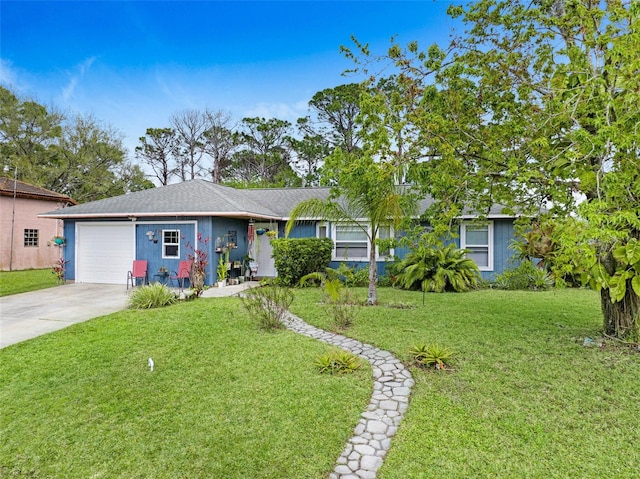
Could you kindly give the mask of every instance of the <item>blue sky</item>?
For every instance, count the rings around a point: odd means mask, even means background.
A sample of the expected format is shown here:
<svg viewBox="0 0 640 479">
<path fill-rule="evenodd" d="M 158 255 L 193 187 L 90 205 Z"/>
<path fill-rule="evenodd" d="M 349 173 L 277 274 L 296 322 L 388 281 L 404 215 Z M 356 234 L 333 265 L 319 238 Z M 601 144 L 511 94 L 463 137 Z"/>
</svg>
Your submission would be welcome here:
<svg viewBox="0 0 640 479">
<path fill-rule="evenodd" d="M 188 1 L 19 1 L 1 0 L 0 9 L 0 84 L 46 105 L 54 105 L 67 114 L 88 114 L 120 131 L 131 154 L 147 127 L 168 127 L 170 115 L 189 109 L 226 110 L 238 119 L 249 115 L 293 121 L 306 114 L 308 100 L 318 91 L 358 79 L 341 76 L 354 65 L 339 52 L 340 45 L 351 46 L 351 34 L 370 46 L 374 52 L 384 52 L 395 34 L 401 44 L 417 39 L 424 48 L 435 42 L 444 43 L 455 23 L 445 15 L 450 1 Z"/>
</svg>

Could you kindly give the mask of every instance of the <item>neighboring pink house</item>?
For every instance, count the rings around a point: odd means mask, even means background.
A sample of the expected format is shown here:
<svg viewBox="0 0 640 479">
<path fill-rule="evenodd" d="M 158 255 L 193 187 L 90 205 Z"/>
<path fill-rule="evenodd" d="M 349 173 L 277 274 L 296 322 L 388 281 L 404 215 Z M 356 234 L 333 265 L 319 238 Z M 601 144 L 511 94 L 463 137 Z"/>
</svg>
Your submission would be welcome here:
<svg viewBox="0 0 640 479">
<path fill-rule="evenodd" d="M 54 238 L 62 236 L 62 221 L 49 218 L 38 218 L 38 214 L 62 208 L 77 203 L 65 195 L 9 178 L 0 177 L 0 270 L 4 271 L 13 270 L 20 270 L 51 267 L 61 256 L 60 246 L 56 245 Z"/>
</svg>

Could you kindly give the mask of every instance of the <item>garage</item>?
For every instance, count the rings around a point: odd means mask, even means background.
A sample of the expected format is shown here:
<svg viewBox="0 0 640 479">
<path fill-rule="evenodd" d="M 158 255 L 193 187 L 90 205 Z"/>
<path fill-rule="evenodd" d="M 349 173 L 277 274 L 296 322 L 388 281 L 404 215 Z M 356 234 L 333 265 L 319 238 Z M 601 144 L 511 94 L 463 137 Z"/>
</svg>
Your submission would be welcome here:
<svg viewBox="0 0 640 479">
<path fill-rule="evenodd" d="M 131 223 L 77 223 L 76 228 L 76 282 L 91 283 L 126 284 L 127 272 L 131 269 L 135 254 L 135 226 Z"/>
</svg>

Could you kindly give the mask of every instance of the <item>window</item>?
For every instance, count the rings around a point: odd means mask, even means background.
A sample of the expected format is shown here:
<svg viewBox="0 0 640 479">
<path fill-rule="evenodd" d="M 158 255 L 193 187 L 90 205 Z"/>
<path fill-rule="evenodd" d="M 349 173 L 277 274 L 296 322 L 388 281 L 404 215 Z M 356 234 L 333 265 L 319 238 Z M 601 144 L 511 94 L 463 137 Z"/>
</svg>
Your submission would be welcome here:
<svg viewBox="0 0 640 479">
<path fill-rule="evenodd" d="M 368 239 L 366 234 L 360 227 L 353 225 L 335 225 L 335 258 L 339 260 L 356 259 L 368 259 Z"/>
<path fill-rule="evenodd" d="M 24 229 L 24 247 L 39 247 L 39 229 Z"/>
<path fill-rule="evenodd" d="M 461 245 L 461 249 L 467 249 L 467 257 L 473 260 L 477 265 L 481 271 L 493 271 L 493 249 L 492 245 L 493 241 L 493 223 L 490 222 L 484 225 L 480 225 L 465 223 L 461 224 L 461 235 L 460 239 Z"/>
<path fill-rule="evenodd" d="M 163 243 L 162 241 L 163 254 L 163 258 L 180 258 L 180 247 L 179 243 L 180 237 L 180 230 L 163 230 L 162 235 Z"/>
<path fill-rule="evenodd" d="M 335 225 L 333 228 L 333 236 L 335 244 L 334 260 L 369 261 L 369 241 L 367 233 L 359 227 L 355 225 L 345 224 L 347 225 Z M 378 238 L 383 239 L 390 239 L 392 232 L 389 226 L 384 226 L 379 228 Z M 377 259 L 385 259 L 393 255 L 393 251 L 388 249 L 385 251 L 377 251 Z"/>
<path fill-rule="evenodd" d="M 328 228 L 327 223 L 317 223 L 317 227 L 316 236 L 318 238 L 327 238 L 328 236 Z"/>
</svg>

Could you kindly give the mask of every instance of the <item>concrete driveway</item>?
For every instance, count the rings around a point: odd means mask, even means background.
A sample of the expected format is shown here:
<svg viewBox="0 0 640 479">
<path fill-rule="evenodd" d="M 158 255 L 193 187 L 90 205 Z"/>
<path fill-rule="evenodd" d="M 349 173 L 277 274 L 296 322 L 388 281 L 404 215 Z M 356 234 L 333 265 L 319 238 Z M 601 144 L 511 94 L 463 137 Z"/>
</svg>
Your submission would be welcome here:
<svg viewBox="0 0 640 479">
<path fill-rule="evenodd" d="M 91 284 L 69 284 L 26 293 L 0 297 L 0 348 L 5 347 L 44 334 L 64 328 L 70 325 L 115 312 L 126 308 L 128 296 L 125 285 Z"/>
</svg>

